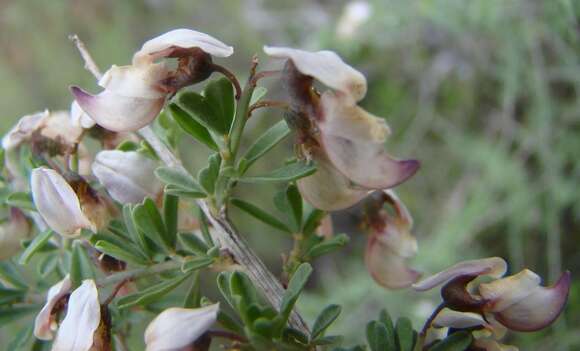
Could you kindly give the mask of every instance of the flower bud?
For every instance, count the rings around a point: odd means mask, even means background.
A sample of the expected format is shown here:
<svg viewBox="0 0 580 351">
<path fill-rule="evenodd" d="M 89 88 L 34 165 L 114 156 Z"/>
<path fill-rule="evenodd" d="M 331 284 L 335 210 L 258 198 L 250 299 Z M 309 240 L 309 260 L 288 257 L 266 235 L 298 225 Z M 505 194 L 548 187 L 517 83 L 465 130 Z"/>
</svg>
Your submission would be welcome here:
<svg viewBox="0 0 580 351">
<path fill-rule="evenodd" d="M 26 239 L 29 237 L 31 230 L 30 224 L 22 212 L 16 208 L 10 208 L 10 216 L 5 223 L 0 224 L 0 260 L 8 259 L 16 254 L 20 250 L 21 241 Z"/>
<path fill-rule="evenodd" d="M 48 290 L 46 302 L 45 304 L 35 319 L 34 328 L 34 334 L 36 338 L 43 340 L 50 340 L 54 337 L 54 333 L 57 329 L 57 317 L 59 310 L 58 306 L 61 300 L 69 294 L 72 286 L 69 274 L 65 278 L 54 285 Z"/>
<path fill-rule="evenodd" d="M 162 190 L 162 185 L 157 179 L 153 173 L 158 166 L 157 162 L 136 152 L 125 152 L 117 150 L 111 150 L 109 151 L 102 151 L 98 153 L 92 166 L 93 174 L 96 176 L 100 183 L 104 185 L 111 197 L 122 204 L 131 203 L 141 203 L 145 197 L 156 199 Z"/>
<path fill-rule="evenodd" d="M 417 249 L 417 241 L 411 233 L 412 225 L 412 218 L 402 201 L 391 191 L 385 191 L 385 195 L 396 211 L 394 217 L 381 208 L 376 214 L 371 214 L 371 233 L 367 243 L 365 255 L 365 262 L 368 270 L 375 281 L 382 286 L 391 289 L 407 288 L 420 277 L 420 273 L 407 267 L 406 260 L 415 256 Z"/>
<path fill-rule="evenodd" d="M 129 131 L 135 131 L 151 123 L 159 113 L 163 107 L 166 97 L 185 85 L 193 84 L 207 78 L 213 71 L 211 64 L 211 55 L 226 57 L 233 53 L 233 49 L 207 34 L 185 29 L 178 29 L 164 34 L 145 43 L 141 49 L 133 56 L 133 65 L 125 66 L 113 66 L 100 78 L 99 85 L 105 89 L 97 95 L 92 95 L 77 87 L 72 87 L 71 90 L 79 106 L 97 123 L 107 129 L 118 132 Z M 154 63 L 155 60 L 169 57 L 180 57 L 178 69 L 174 71 L 170 70 L 164 63 Z"/>
<path fill-rule="evenodd" d="M 51 351 L 89 351 L 93 346 L 95 339 L 95 333 L 98 329 L 101 322 L 101 308 L 97 289 L 94 280 L 84 280 L 80 286 L 71 293 L 68 303 L 67 312 L 60 326 Z"/>
<path fill-rule="evenodd" d="M 31 174 L 31 187 L 33 200 L 39 213 L 50 228 L 61 235 L 71 237 L 78 235 L 82 229 L 88 229 L 94 232 L 105 225 L 108 219 L 108 210 L 103 202 L 83 180 L 73 182 L 77 191 L 59 174 L 51 169 L 41 167 L 33 170 Z"/>
<path fill-rule="evenodd" d="M 199 338 L 215 323 L 219 309 L 219 304 L 215 304 L 206 307 L 194 309 L 178 308 L 171 308 L 167 309 L 157 316 L 148 326 L 145 332 L 145 337 L 146 351 L 181 350 L 192 344 Z"/>
</svg>

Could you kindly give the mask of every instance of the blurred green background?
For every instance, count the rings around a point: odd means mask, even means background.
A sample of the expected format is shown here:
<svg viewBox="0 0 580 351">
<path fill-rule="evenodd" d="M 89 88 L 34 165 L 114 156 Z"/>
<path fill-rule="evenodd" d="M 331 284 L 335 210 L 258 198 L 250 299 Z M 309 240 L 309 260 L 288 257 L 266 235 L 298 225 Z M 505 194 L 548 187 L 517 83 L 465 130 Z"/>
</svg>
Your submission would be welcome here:
<svg viewBox="0 0 580 351">
<path fill-rule="evenodd" d="M 369 79 L 369 94 L 361 104 L 372 113 L 386 118 L 394 132 L 387 146 L 394 156 L 418 158 L 423 167 L 413 179 L 397 189 L 414 215 L 420 252 L 413 265 L 430 274 L 460 260 L 497 255 L 509 260 L 512 272 L 528 267 L 542 275 L 547 283 L 553 283 L 564 269 L 572 270 L 574 287 L 564 316 L 551 329 L 539 333 L 510 335 L 509 340 L 524 350 L 580 350 L 580 209 L 580 21 L 580 0 L 430 0 L 420 1 L 398 0 L 367 1 L 358 14 L 350 1 L 274 1 L 98 0 L 0 0 L 0 130 L 3 134 L 20 116 L 42 109 L 68 109 L 71 99 L 67 86 L 77 84 L 93 91 L 99 91 L 66 35 L 76 33 L 84 40 L 101 67 L 126 64 L 144 40 L 171 29 L 183 27 L 207 32 L 235 47 L 234 57 L 219 61 L 245 77 L 252 53 L 258 53 L 265 67 L 276 67 L 260 52 L 263 44 L 285 45 L 315 50 L 330 49 L 338 52 Z M 362 338 L 365 323 L 384 306 L 395 316 L 403 314 L 413 318 L 416 329 L 438 302 L 437 294 L 418 294 L 408 291 L 388 292 L 373 283 L 361 261 L 366 237 L 356 231 L 356 213 L 349 211 L 335 214 L 336 230 L 348 232 L 353 240 L 345 250 L 316 262 L 317 275 L 299 306 L 311 321 L 323 303 L 342 303 L 344 311 L 333 331 L 346 333 L 348 345 Z M 280 268 L 280 252 L 291 247 L 285 237 L 239 214 L 234 219 L 274 270 Z M 256 115 L 249 127 L 256 133 L 282 117 L 274 109 Z M 185 139 L 181 151 L 193 166 L 203 161 L 207 151 Z M 241 194 L 269 207 L 274 189 L 246 188 Z M 291 153 L 289 143 L 259 164 L 266 169 Z M 280 86 L 271 80 L 266 83 L 274 95 L 278 94 Z"/>
</svg>

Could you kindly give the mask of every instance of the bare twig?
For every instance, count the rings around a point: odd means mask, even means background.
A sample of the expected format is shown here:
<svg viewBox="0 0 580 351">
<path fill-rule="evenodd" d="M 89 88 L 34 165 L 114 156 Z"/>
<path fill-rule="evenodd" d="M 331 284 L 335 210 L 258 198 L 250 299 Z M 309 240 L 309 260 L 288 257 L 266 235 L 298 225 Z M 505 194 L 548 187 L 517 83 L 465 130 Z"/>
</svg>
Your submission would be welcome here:
<svg viewBox="0 0 580 351">
<path fill-rule="evenodd" d="M 85 45 L 76 34 L 69 35 L 69 39 L 74 43 L 78 50 L 85 64 L 85 68 L 98 80 L 101 80 L 102 74 L 99 68 L 88 51 Z"/>
<path fill-rule="evenodd" d="M 241 98 L 242 90 L 239 82 L 235 75 L 230 71 L 224 67 L 216 64 L 213 64 L 212 66 L 215 72 L 218 72 L 224 75 L 233 85 L 235 89 L 236 93 L 235 97 L 237 101 Z"/>
<path fill-rule="evenodd" d="M 258 102 L 257 102 L 250 106 L 249 109 L 248 114 L 248 118 L 251 116 L 254 111 L 260 108 L 264 108 L 269 107 L 279 108 L 285 110 L 289 110 L 289 104 L 283 101 L 267 100 L 263 100 Z"/>
</svg>

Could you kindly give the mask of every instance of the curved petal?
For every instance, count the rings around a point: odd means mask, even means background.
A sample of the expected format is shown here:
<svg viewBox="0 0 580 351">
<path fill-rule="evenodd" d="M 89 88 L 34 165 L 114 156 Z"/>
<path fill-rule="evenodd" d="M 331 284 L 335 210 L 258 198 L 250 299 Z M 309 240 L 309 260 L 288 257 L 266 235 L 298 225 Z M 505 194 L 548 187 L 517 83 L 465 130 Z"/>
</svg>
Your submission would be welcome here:
<svg viewBox="0 0 580 351">
<path fill-rule="evenodd" d="M 59 234 L 66 236 L 75 236 L 84 228 L 95 231 L 94 224 L 89 220 L 82 210 L 79 199 L 72 188 L 63 177 L 53 170 L 43 167 L 34 169 L 31 173 L 31 187 L 33 200 L 38 211 L 49 227 Z"/>
<path fill-rule="evenodd" d="M 17 123 L 2 139 L 2 147 L 6 150 L 18 147 L 21 143 L 29 138 L 34 131 L 38 129 L 43 122 L 49 115 L 49 110 L 43 111 L 21 117 Z"/>
<path fill-rule="evenodd" d="M 92 128 L 96 123 L 95 121 L 90 118 L 90 116 L 83 111 L 78 104 L 79 103 L 75 100 L 71 103 L 70 112 L 70 117 L 72 125 L 78 125 L 86 129 Z"/>
<path fill-rule="evenodd" d="M 331 88 L 347 95 L 351 103 L 361 100 L 366 95 L 367 87 L 366 78 L 358 71 L 344 62 L 337 54 L 331 51 L 324 51 L 312 52 L 284 47 L 278 47 L 264 46 L 263 50 L 269 56 L 282 59 L 290 59 L 301 73 L 305 75 L 311 76 Z"/>
<path fill-rule="evenodd" d="M 157 162 L 142 155 L 136 152 L 125 152 L 118 150 L 99 151 L 92 166 L 93 174 L 98 178 L 99 182 L 103 184 L 111 196 L 117 201 L 121 203 L 139 203 L 146 197 L 156 198 L 162 189 L 162 185 L 157 179 L 153 173 L 158 166 Z"/>
<path fill-rule="evenodd" d="M 315 173 L 307 177 L 299 179 L 297 183 L 298 188 L 305 200 L 318 209 L 329 211 L 341 210 L 352 206 L 361 200 L 367 195 L 368 191 L 353 188 L 350 181 L 334 168 L 323 153 L 317 150 L 312 153 L 312 158 L 316 161 L 317 169 Z"/>
<path fill-rule="evenodd" d="M 219 309 L 219 304 L 215 304 L 206 307 L 194 309 L 178 308 L 171 308 L 167 309 L 157 316 L 148 326 L 145 332 L 146 351 L 155 351 L 180 350 L 192 344 L 215 323 Z"/>
<path fill-rule="evenodd" d="M 99 301 L 97 289 L 94 280 L 84 280 L 82 284 L 72 292 L 68 302 L 67 313 L 60 326 L 51 351 L 89 351 L 93 345 L 94 335 L 101 321 L 101 307 Z"/>
<path fill-rule="evenodd" d="M 371 235 L 367 243 L 367 247 L 365 253 L 365 263 L 369 272 L 375 281 L 382 286 L 389 289 L 400 289 L 408 287 L 418 280 L 421 274 L 414 270 L 407 267 L 406 262 L 407 258 L 398 254 L 385 244 L 380 241 L 375 235 Z"/>
<path fill-rule="evenodd" d="M 492 257 L 484 259 L 465 261 L 452 266 L 443 271 L 433 275 L 413 285 L 413 288 L 418 291 L 426 291 L 445 283 L 455 278 L 465 275 L 483 275 L 498 278 L 504 275 L 507 270 L 507 263 L 502 258 L 496 257 Z"/>
<path fill-rule="evenodd" d="M 494 313 L 495 318 L 502 324 L 512 330 L 527 332 L 536 331 L 545 328 L 555 321 L 562 311 L 566 303 L 569 292 L 571 280 L 571 276 L 570 272 L 564 272 L 557 283 L 550 287 L 537 286 L 530 294 L 523 299 L 498 312 Z"/>
<path fill-rule="evenodd" d="M 471 328 L 479 326 L 486 326 L 487 323 L 483 317 L 478 313 L 454 311 L 454 310 L 448 308 L 444 308 L 437 316 L 433 322 L 433 325 L 439 327 L 448 327 L 452 328 L 459 329 Z"/>
<path fill-rule="evenodd" d="M 43 340 L 51 340 L 54 336 L 54 332 L 56 329 L 56 325 L 52 311 L 55 305 L 61 298 L 70 293 L 71 283 L 69 275 L 66 275 L 64 279 L 54 285 L 48 290 L 46 303 L 45 304 L 35 319 L 34 326 L 34 334 L 36 338 Z"/>
<path fill-rule="evenodd" d="M 355 105 L 350 105 L 334 93 L 323 93 L 321 101 L 324 112 L 324 120 L 319 123 L 321 141 L 333 165 L 348 178 L 359 185 L 373 189 L 384 189 L 391 188 L 403 182 L 415 174 L 419 167 L 419 162 L 415 160 L 396 160 L 389 155 L 384 148 L 384 142 L 389 131 L 384 122 Z"/>
<path fill-rule="evenodd" d="M 106 90 L 97 95 L 92 95 L 77 87 L 72 87 L 71 90 L 76 100 L 84 111 L 95 121 L 104 128 L 117 132 L 135 131 L 149 124 L 155 119 L 163 107 L 165 101 L 165 97 L 156 99 L 129 97 L 125 97 Z"/>
<path fill-rule="evenodd" d="M 128 66 L 119 66 L 113 65 L 102 77 L 99 81 L 99 85 L 111 92 L 124 97 L 156 99 L 164 98 L 168 93 L 158 87 L 159 83 L 168 76 L 169 71 L 162 62 L 157 64 L 151 64 L 136 66 L 132 65 Z"/>
<path fill-rule="evenodd" d="M 527 269 L 525 269 L 517 274 L 487 283 L 479 285 L 479 292 L 482 297 L 490 302 L 488 304 L 490 312 L 496 312 L 501 311 L 513 304 L 518 302 L 524 299 L 534 291 L 541 284 L 541 278 L 535 273 Z"/>
<path fill-rule="evenodd" d="M 140 50 L 133 56 L 133 64 L 138 64 L 151 62 L 160 57 L 155 54 L 172 47 L 187 48 L 199 48 L 203 51 L 213 56 L 220 57 L 228 57 L 232 55 L 234 51 L 233 47 L 227 45 L 215 38 L 207 34 L 189 29 L 175 29 L 145 42 Z"/>
</svg>

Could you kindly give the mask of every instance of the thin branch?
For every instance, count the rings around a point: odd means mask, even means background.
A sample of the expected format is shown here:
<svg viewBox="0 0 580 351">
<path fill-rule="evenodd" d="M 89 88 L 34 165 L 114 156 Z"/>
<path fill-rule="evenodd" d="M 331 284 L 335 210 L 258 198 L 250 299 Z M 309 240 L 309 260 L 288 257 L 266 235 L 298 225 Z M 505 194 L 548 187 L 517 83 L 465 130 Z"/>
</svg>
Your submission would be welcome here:
<svg viewBox="0 0 580 351">
<path fill-rule="evenodd" d="M 97 80 L 101 80 L 102 74 L 98 66 L 88 51 L 85 45 L 76 34 L 70 34 L 69 38 L 75 45 L 80 53 L 82 58 L 85 63 L 85 67 Z"/>
<path fill-rule="evenodd" d="M 252 80 L 252 84 L 256 85 L 258 81 L 264 78 L 274 77 L 274 76 L 278 75 L 283 71 L 279 70 L 266 70 L 268 71 L 263 71 L 255 73 L 253 76 Z"/>
<path fill-rule="evenodd" d="M 285 110 L 289 110 L 289 104 L 283 101 L 269 100 L 263 100 L 258 102 L 257 102 L 250 106 L 249 109 L 248 114 L 248 118 L 251 116 L 254 111 L 260 108 L 265 108 L 270 107 L 279 108 Z"/>
</svg>

